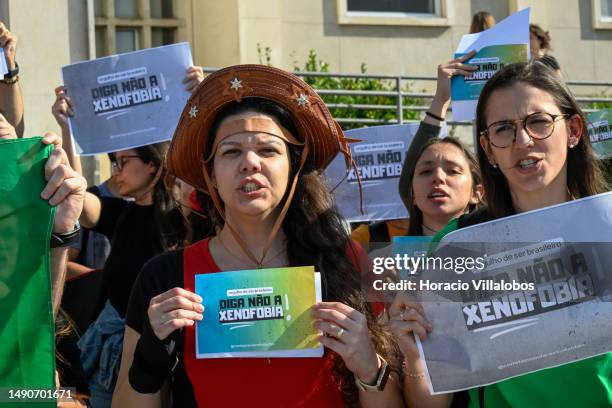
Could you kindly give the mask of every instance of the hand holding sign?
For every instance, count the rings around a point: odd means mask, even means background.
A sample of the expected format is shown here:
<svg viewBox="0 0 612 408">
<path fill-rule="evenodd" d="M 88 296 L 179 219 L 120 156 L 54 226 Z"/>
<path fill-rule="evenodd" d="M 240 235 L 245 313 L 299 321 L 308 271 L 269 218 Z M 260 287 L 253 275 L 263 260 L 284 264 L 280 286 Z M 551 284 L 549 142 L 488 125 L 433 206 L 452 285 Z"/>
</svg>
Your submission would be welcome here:
<svg viewBox="0 0 612 408">
<path fill-rule="evenodd" d="M 182 82 L 185 84 L 185 88 L 188 92 L 192 93 L 204 79 L 204 75 L 202 67 L 196 66 L 192 66 L 187 69 L 185 78 Z"/>
<path fill-rule="evenodd" d="M 66 153 L 61 147 L 61 137 L 53 133 L 49 132 L 44 135 L 42 142 L 45 144 L 54 144 L 55 148 L 49 157 L 45 166 L 45 177 L 47 184 L 41 194 L 42 198 L 49 201 L 49 205 L 56 206 L 56 211 L 53 228 L 53 232 L 58 233 L 65 233 L 73 230 L 82 210 L 87 184 L 86 180 L 79 174 L 71 168 Z"/>
<path fill-rule="evenodd" d="M 456 75 L 462 75 L 467 76 L 479 68 L 476 66 L 470 65 L 466 65 L 465 62 L 476 54 L 476 50 L 473 50 L 465 55 L 438 66 L 437 77 L 437 85 L 435 98 L 446 103 L 450 102 L 451 94 L 451 78 Z"/>
<path fill-rule="evenodd" d="M 419 359 L 419 354 L 413 334 L 417 334 L 422 342 L 427 338 L 428 333 L 432 331 L 433 327 L 431 323 L 427 321 L 424 315 L 423 307 L 418 303 L 411 300 L 405 292 L 399 291 L 389 310 L 390 320 L 390 327 L 406 360 Z"/>
<path fill-rule="evenodd" d="M 150 323 L 154 333 L 159 339 L 163 341 L 174 331 L 181 328 L 194 325 L 196 321 L 202 320 L 204 308 L 201 304 L 202 298 L 195 294 L 179 287 L 175 287 L 151 299 L 149 307 L 147 311 Z"/>
<path fill-rule="evenodd" d="M 377 355 L 371 340 L 366 318 L 363 314 L 347 305 L 339 302 L 320 302 L 313 307 L 313 317 L 316 318 L 315 327 L 324 333 L 319 338 L 320 343 L 339 354 L 342 358 L 347 368 L 357 377 L 368 384 L 376 380 L 379 368 Z"/>
<path fill-rule="evenodd" d="M 63 86 L 57 86 L 55 90 L 56 99 L 52 107 L 52 113 L 60 127 L 64 130 L 68 129 L 69 126 L 68 121 L 68 117 L 73 117 L 74 115 L 70 98 L 66 95 L 66 88 Z"/>
</svg>

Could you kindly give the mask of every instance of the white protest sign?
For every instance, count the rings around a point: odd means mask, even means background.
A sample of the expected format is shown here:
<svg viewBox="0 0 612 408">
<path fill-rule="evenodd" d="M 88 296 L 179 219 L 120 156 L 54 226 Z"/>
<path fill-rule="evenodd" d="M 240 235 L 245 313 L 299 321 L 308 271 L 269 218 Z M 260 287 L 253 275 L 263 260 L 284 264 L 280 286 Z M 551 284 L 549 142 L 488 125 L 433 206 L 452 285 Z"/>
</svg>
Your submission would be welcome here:
<svg viewBox="0 0 612 408">
<path fill-rule="evenodd" d="M 0 48 L 0 80 L 4 79 L 4 75 L 8 73 L 8 67 L 6 61 L 5 53 L 3 48 Z"/>
<path fill-rule="evenodd" d="M 474 50 L 478 53 L 465 63 L 478 66 L 478 70 L 468 76 L 457 75 L 452 78 L 451 87 L 452 111 L 454 120 L 473 120 L 479 95 L 486 81 L 496 73 L 505 64 L 529 60 L 529 45 L 530 41 L 529 28 L 529 21 L 530 9 L 526 8 L 508 17 L 489 29 L 480 33 L 464 35 L 461 40 L 455 52 L 455 59 Z"/>
<path fill-rule="evenodd" d="M 362 141 L 350 144 L 351 151 L 361 178 L 364 204 L 364 215 L 360 210 L 360 199 L 356 171 L 351 168 L 347 173 L 345 165 L 344 156 L 340 154 L 335 158 L 325 171 L 325 175 L 329 186 L 333 191 L 337 207 L 345 218 L 351 222 L 383 220 L 407 218 L 408 213 L 399 195 L 398 183 L 402 168 L 407 152 L 420 125 L 420 122 L 398 125 L 377 126 L 350 130 L 345 132 L 347 137 Z M 445 124 L 441 132 L 442 137 L 446 135 L 447 130 Z"/>
<path fill-rule="evenodd" d="M 169 140 L 171 139 L 184 106 L 189 96 L 182 82 L 186 74 L 186 70 L 193 64 L 188 42 L 95 59 L 62 67 L 63 79 L 75 113 L 70 120 L 70 127 L 77 145 L 77 154 L 90 155 L 128 149 Z"/>
<path fill-rule="evenodd" d="M 425 314 L 435 327 L 424 342 L 417 342 L 426 365 L 431 392 L 435 394 L 457 391 L 495 383 L 506 379 L 600 355 L 612 350 L 612 275 L 608 272 L 612 261 L 612 191 L 554 206 L 512 216 L 454 231 L 442 239 L 434 256 L 452 255 L 457 259 L 457 254 L 484 257 L 484 269 L 474 268 L 464 273 L 432 270 L 422 274 L 420 279 L 465 288 L 442 291 L 424 290 L 420 294 Z"/>
</svg>

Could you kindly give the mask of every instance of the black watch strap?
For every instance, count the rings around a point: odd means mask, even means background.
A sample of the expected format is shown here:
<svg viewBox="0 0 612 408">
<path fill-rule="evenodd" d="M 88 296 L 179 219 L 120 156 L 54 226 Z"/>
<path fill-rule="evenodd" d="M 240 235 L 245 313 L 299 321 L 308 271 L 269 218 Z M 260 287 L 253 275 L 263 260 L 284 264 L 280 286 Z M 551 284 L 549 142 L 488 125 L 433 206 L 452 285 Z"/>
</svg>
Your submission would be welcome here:
<svg viewBox="0 0 612 408">
<path fill-rule="evenodd" d="M 12 70 L 9 69 L 7 73 L 4 75 L 4 79 L 11 79 L 15 77 L 19 74 L 19 66 L 15 60 L 15 68 Z"/>
<path fill-rule="evenodd" d="M 80 225 L 77 223 L 74 230 L 66 233 L 51 233 L 50 248 L 56 248 L 68 246 L 77 241 L 80 235 L 81 229 Z"/>
</svg>

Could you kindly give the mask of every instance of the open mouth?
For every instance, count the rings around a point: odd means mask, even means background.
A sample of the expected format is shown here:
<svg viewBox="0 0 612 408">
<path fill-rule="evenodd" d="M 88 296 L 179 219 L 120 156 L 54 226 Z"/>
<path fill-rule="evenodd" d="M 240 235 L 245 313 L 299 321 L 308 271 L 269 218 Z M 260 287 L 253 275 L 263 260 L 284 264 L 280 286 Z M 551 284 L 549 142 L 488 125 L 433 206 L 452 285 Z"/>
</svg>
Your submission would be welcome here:
<svg viewBox="0 0 612 408">
<path fill-rule="evenodd" d="M 519 161 L 517 165 L 519 168 L 524 169 L 528 169 L 533 167 L 537 165 L 537 163 L 541 160 L 537 159 L 530 158 L 528 159 L 524 159 Z"/>
<path fill-rule="evenodd" d="M 449 196 L 445 193 L 438 191 L 434 191 L 436 192 L 432 192 L 428 197 L 429 198 L 436 198 L 447 197 Z"/>
<path fill-rule="evenodd" d="M 246 192 L 244 193 L 249 193 L 257 191 L 262 188 L 262 187 L 255 183 L 251 182 L 245 184 L 241 187 L 241 191 Z"/>
</svg>

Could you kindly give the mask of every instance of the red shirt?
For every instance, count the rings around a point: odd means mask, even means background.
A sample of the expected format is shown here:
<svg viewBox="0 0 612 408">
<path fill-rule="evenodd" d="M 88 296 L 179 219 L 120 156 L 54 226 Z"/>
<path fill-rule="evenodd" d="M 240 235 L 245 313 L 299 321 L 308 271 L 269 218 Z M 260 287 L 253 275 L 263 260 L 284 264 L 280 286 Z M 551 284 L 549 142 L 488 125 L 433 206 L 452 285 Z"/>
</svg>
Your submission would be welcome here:
<svg viewBox="0 0 612 408">
<path fill-rule="evenodd" d="M 342 407 L 344 404 L 338 383 L 333 381 L 332 369 L 336 355 L 327 349 L 322 358 L 240 358 L 195 359 L 195 326 L 186 327 L 184 350 L 184 363 L 187 374 L 193 386 L 195 398 L 200 407 L 218 407 L 250 406 L 254 404 L 271 408 L 278 407 Z M 195 274 L 221 272 L 211 255 L 209 248 L 209 240 L 205 239 L 184 249 L 184 279 L 185 289 L 195 293 Z M 363 253 L 359 246 L 356 251 Z"/>
</svg>

